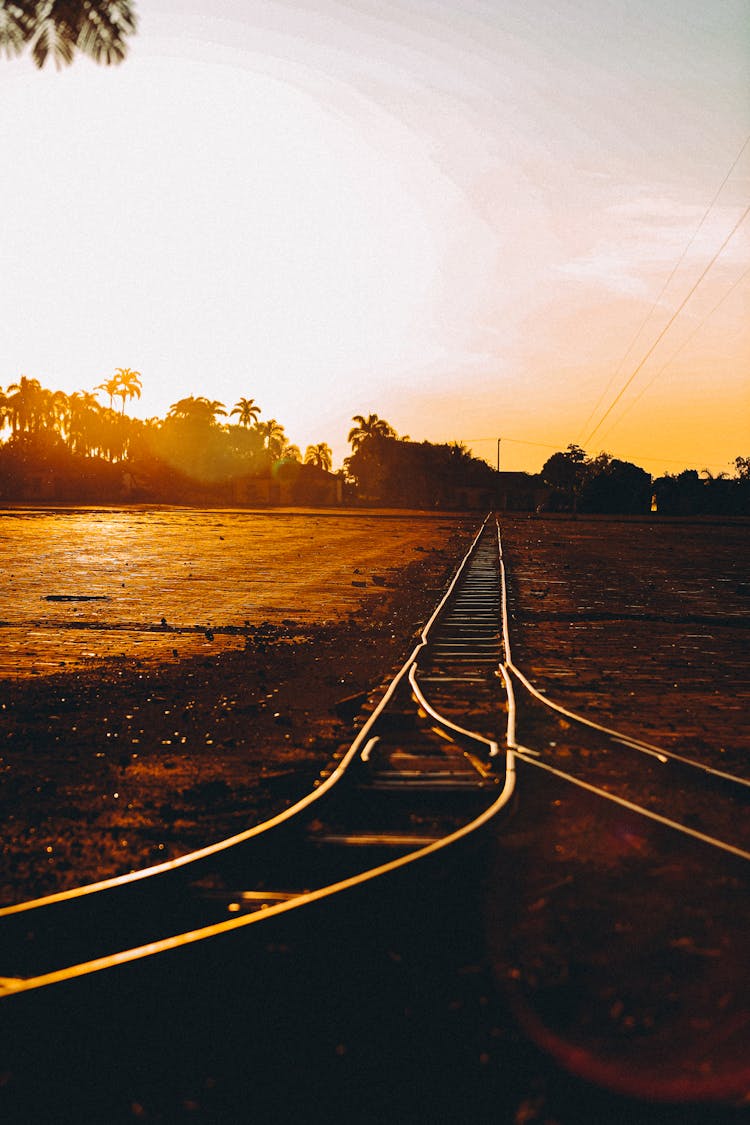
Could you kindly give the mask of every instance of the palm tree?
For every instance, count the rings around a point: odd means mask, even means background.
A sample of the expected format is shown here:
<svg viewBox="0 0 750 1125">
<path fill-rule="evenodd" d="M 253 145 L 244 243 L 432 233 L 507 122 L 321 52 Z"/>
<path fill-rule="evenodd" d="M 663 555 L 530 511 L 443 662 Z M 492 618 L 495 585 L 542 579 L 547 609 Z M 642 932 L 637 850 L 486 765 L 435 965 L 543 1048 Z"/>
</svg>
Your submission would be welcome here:
<svg viewBox="0 0 750 1125">
<path fill-rule="evenodd" d="M 39 405 L 37 424 L 42 428 L 54 430 L 59 430 L 64 422 L 67 413 L 68 397 L 63 391 L 52 391 L 46 388 L 42 388 Z"/>
<path fill-rule="evenodd" d="M 117 368 L 114 376 L 117 381 L 117 389 L 114 394 L 122 400 L 122 406 L 121 413 L 124 414 L 126 399 L 136 398 L 140 399 L 141 395 L 142 384 L 140 376 L 140 372 L 127 368 Z"/>
<path fill-rule="evenodd" d="M 114 397 L 118 397 L 122 399 L 121 413 L 124 414 L 126 399 L 141 397 L 142 384 L 139 372 L 126 367 L 127 368 L 117 368 L 114 375 L 95 387 L 95 390 L 103 390 L 109 397 L 109 405 L 112 409 Z"/>
<path fill-rule="evenodd" d="M 118 392 L 119 383 L 119 379 L 117 375 L 115 375 L 106 380 L 101 384 L 98 385 L 93 389 L 98 390 L 103 390 L 109 397 L 109 407 L 113 408 L 113 401 Z"/>
<path fill-rule="evenodd" d="M 230 413 L 230 417 L 238 414 L 238 424 L 246 428 L 258 421 L 261 412 L 260 408 L 256 403 L 254 399 L 250 398 L 241 397 Z"/>
<path fill-rule="evenodd" d="M 284 427 L 273 418 L 263 423 L 259 423 L 256 428 L 261 435 L 266 449 L 272 457 L 280 457 L 286 444 L 286 438 L 284 432 Z"/>
<path fill-rule="evenodd" d="M 99 448 L 101 455 L 111 462 L 117 462 L 124 459 L 128 445 L 132 420 L 123 414 L 107 410 L 100 416 L 99 437 Z"/>
<path fill-rule="evenodd" d="M 306 450 L 304 460 L 306 464 L 310 464 L 329 473 L 332 465 L 332 452 L 329 446 L 325 442 L 314 445 L 309 445 Z"/>
<path fill-rule="evenodd" d="M 94 394 L 90 392 L 73 392 L 67 399 L 66 410 L 64 422 L 67 433 L 68 442 L 72 451 L 83 454 L 88 455 L 94 446 L 95 438 L 95 422 L 102 409 Z"/>
<path fill-rule="evenodd" d="M 57 67 L 71 63 L 77 50 L 91 57 L 95 62 L 107 65 L 120 62 L 126 55 L 126 37 L 136 31 L 136 16 L 130 0 L 13 0 L 0 6 L 0 46 L 10 55 L 21 53 L 29 44 L 34 62 L 40 69 L 51 55 Z"/>
<path fill-rule="evenodd" d="M 209 424 L 213 424 L 217 415 L 226 415 L 225 405 L 217 400 L 209 400 L 203 396 L 196 397 L 191 395 L 179 400 L 169 408 L 168 417 L 195 422 L 205 422 Z"/>
<path fill-rule="evenodd" d="M 387 421 L 378 417 L 374 412 L 366 417 L 362 415 L 355 415 L 351 420 L 358 424 L 350 430 L 347 440 L 351 443 L 354 452 L 360 447 L 364 441 L 371 437 L 397 437 L 396 432 Z"/>
<path fill-rule="evenodd" d="M 40 419 L 44 394 L 39 380 L 21 376 L 18 382 L 9 385 L 7 389 L 6 410 L 14 434 L 20 432 L 31 432 L 35 430 Z"/>
<path fill-rule="evenodd" d="M 226 416 L 226 410 L 224 404 L 217 400 L 211 400 L 203 399 L 207 406 L 212 421 L 216 421 L 216 416 Z"/>
<path fill-rule="evenodd" d="M 287 442 L 285 438 L 283 444 L 279 452 L 279 458 L 288 461 L 302 462 L 302 455 L 298 445 Z"/>
</svg>

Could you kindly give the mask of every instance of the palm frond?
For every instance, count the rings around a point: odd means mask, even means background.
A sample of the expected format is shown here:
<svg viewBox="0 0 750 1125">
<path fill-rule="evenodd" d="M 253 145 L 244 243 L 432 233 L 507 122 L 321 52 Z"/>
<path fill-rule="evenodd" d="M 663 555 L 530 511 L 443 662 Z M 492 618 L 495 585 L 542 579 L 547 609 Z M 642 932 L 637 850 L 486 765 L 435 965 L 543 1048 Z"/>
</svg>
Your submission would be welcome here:
<svg viewBox="0 0 750 1125">
<path fill-rule="evenodd" d="M 127 52 L 126 37 L 136 31 L 137 21 L 132 0 L 0 0 L 0 47 L 9 55 L 17 55 L 30 43 L 33 61 L 40 69 L 50 57 L 57 67 L 71 64 L 77 50 L 92 58 L 95 62 L 106 65 L 122 62 Z"/>
<path fill-rule="evenodd" d="M 76 47 L 96 62 L 105 65 L 117 64 L 123 60 L 127 52 L 126 36 L 136 31 L 136 17 L 131 5 L 124 0 L 115 0 L 108 3 L 88 3 L 84 7 L 76 41 Z"/>
<path fill-rule="evenodd" d="M 0 5 L 0 48 L 10 57 L 20 54 L 32 36 L 34 27 L 33 13 L 37 4 L 20 2 Z"/>
<path fill-rule="evenodd" d="M 69 65 L 73 60 L 75 49 L 70 27 L 64 23 L 51 18 L 45 18 L 37 22 L 36 29 L 31 42 L 31 49 L 32 57 L 37 67 L 41 68 L 49 56 L 53 58 L 56 66 Z"/>
</svg>

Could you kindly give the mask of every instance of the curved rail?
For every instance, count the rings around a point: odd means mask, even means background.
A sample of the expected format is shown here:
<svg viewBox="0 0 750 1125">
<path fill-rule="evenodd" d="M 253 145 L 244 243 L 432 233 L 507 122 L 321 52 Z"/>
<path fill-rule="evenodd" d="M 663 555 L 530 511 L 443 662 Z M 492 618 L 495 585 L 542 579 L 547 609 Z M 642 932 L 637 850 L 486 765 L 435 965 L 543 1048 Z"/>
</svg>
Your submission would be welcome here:
<svg viewBox="0 0 750 1125">
<path fill-rule="evenodd" d="M 749 1080 L 742 990 L 748 974 L 735 971 L 743 961 L 742 912 L 733 912 L 731 890 L 719 910 L 723 887 L 746 892 L 747 835 L 738 847 L 742 800 L 747 796 L 747 782 L 580 716 L 543 695 L 514 664 L 511 651 L 506 573 L 498 527 L 505 659 L 499 670 L 508 696 L 508 746 L 517 751 L 521 786 L 533 778 L 526 765 L 575 788 L 567 791 L 538 777 L 541 806 L 549 811 L 548 829 L 564 854 L 570 855 L 572 837 L 566 817 L 555 815 L 558 804 L 581 822 L 592 815 L 606 854 L 608 829 L 615 843 L 615 863 L 601 865 L 591 853 L 579 856 L 577 866 L 562 865 L 563 879 L 550 881 L 545 872 L 550 839 L 516 847 L 513 859 L 530 874 L 518 897 L 519 911 L 534 912 L 534 928 L 525 930 L 523 954 L 513 942 L 499 956 L 501 978 L 521 1031 L 565 1070 L 607 1092 L 648 1103 L 744 1104 Z M 618 864 L 621 830 L 636 819 L 618 812 L 622 809 L 655 825 L 634 830 L 645 843 L 644 851 L 629 849 L 626 861 Z M 651 888 L 651 903 L 660 898 L 664 925 L 650 928 L 649 919 L 639 917 L 641 885 Z M 695 918 L 710 920 L 717 942 L 698 942 L 691 962 L 675 957 L 701 929 Z M 541 973 L 544 985 L 538 986 L 537 966 L 547 958 L 555 965 L 576 966 L 576 998 L 566 976 Z M 624 997 L 624 1010 L 643 1038 L 623 1037 L 610 1001 L 613 996 Z M 584 863 L 598 889 L 588 898 L 585 889 L 566 897 L 564 888 L 579 881 Z M 659 993 L 657 962 L 670 965 L 668 998 Z M 715 970 L 695 963 L 721 949 L 724 966 Z M 724 983 L 733 957 L 737 959 L 731 987 L 737 991 L 734 1007 Z M 591 782 L 600 762 L 607 763 L 605 786 Z M 704 815 L 720 832 L 688 822 Z M 602 933 L 611 934 L 612 954 L 602 952 Z M 702 1029 L 682 1040 L 679 1033 L 688 1026 Z M 560 748 L 567 754 L 563 769 L 554 757 Z M 604 871 L 611 895 L 597 883 Z M 670 877 L 668 869 L 683 870 L 689 874 Z M 646 807 L 653 798 L 664 808 Z M 691 878 L 699 884 L 691 895 Z M 536 932 L 545 936 L 535 945 Z"/>
<path fill-rule="evenodd" d="M 596 722 L 559 704 L 538 690 L 513 662 L 509 626 L 507 579 L 499 523 L 497 529 L 501 584 L 503 636 L 505 659 L 500 671 L 509 699 L 508 745 L 532 765 L 612 802 L 686 835 L 743 859 L 750 859 L 750 850 L 728 841 L 613 792 L 544 760 L 540 750 L 520 743 L 516 737 L 516 728 L 518 707 L 514 691 L 514 680 L 523 687 L 530 697 L 548 711 L 564 717 L 566 721 L 600 736 L 599 750 L 623 747 L 634 751 L 670 768 L 670 777 L 660 779 L 674 788 L 674 772 L 679 770 L 683 783 L 687 786 L 696 784 L 695 772 L 710 779 L 724 789 L 734 786 L 738 789 L 737 800 L 750 786 L 750 781 L 690 759 Z M 730 809 L 735 807 L 735 799 L 729 794 Z"/>
<path fill-rule="evenodd" d="M 286 811 L 238 835 L 165 864 L 0 910 L 0 938 L 22 939 L 27 928 L 34 938 L 30 949 L 13 954 L 22 971 L 3 965 L 6 975 L 0 978 L 0 994 L 8 997 L 143 960 L 170 949 L 187 948 L 212 937 L 238 933 L 265 920 L 331 897 L 435 855 L 478 832 L 507 805 L 515 786 L 514 751 L 507 748 L 502 785 L 488 763 L 499 755 L 497 743 L 450 721 L 426 701 L 416 685 L 416 664 L 430 649 L 432 630 L 470 569 L 479 544 L 489 534 L 486 520 L 474 539 L 444 595 L 421 632 L 419 640 L 337 766 L 309 795 Z M 407 794 L 425 802 L 424 822 L 433 830 L 404 831 L 397 798 Z M 269 890 L 270 876 L 279 869 L 292 881 L 298 871 L 318 885 Z M 237 892 L 226 880 L 239 878 L 231 863 L 255 881 L 255 890 Z M 386 823 L 386 830 L 361 831 L 374 805 Z M 444 811 L 446 794 L 451 805 L 469 802 L 464 812 Z M 460 745 L 468 739 L 476 754 L 468 754 Z M 55 952 L 67 934 L 68 951 Z"/>
<path fill-rule="evenodd" d="M 59 970 L 24 979 L 0 978 L 0 988 L 4 987 L 7 994 L 25 991 L 71 980 L 128 963 L 234 931 L 240 930 L 269 918 L 330 897 L 368 882 L 430 856 L 459 842 L 488 824 L 509 802 L 515 787 L 514 753 L 508 750 L 505 782 L 498 798 L 479 816 L 458 830 L 424 847 L 356 875 L 310 892 L 299 894 L 289 901 L 267 906 L 262 912 L 228 919 L 219 923 L 175 935 L 131 949 L 81 963 Z"/>
<path fill-rule="evenodd" d="M 109 878 L 0 908 L 0 918 L 123 886 L 180 869 L 215 856 L 248 842 L 307 811 L 313 803 L 326 796 L 342 777 L 353 760 L 357 757 L 375 722 L 387 705 L 403 676 L 407 674 L 419 654 L 427 644 L 430 630 L 458 582 L 489 520 L 488 516 L 474 538 L 445 593 L 420 633 L 420 639 L 392 681 L 375 709 L 335 768 L 311 791 L 287 809 L 264 821 L 231 836 L 168 861 Z"/>
<path fill-rule="evenodd" d="M 499 754 L 499 747 L 496 741 L 485 737 L 480 734 L 471 731 L 453 722 L 436 711 L 425 697 L 418 683 L 416 666 L 412 665 L 409 670 L 408 678 L 414 695 L 421 707 L 441 726 L 454 734 L 470 740 L 487 749 L 491 758 Z"/>
</svg>

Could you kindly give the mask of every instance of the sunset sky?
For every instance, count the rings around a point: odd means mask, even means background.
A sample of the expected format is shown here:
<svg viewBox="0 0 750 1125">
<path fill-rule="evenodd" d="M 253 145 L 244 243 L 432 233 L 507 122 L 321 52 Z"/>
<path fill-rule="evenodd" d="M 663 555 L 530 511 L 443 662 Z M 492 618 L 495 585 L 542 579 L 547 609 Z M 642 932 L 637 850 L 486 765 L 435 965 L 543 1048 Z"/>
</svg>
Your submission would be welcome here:
<svg viewBox="0 0 750 1125">
<path fill-rule="evenodd" d="M 36 71 L 29 57 L 0 61 L 0 214 L 0 386 L 26 374 L 57 390 L 90 390 L 122 366 L 141 371 L 144 397 L 128 409 L 141 417 L 164 414 L 174 400 L 192 393 L 234 404 L 240 396 L 253 397 L 298 446 L 326 440 L 340 463 L 352 414 L 375 411 L 413 439 L 462 440 L 494 464 L 499 436 L 503 468 L 536 471 L 551 452 L 573 442 L 634 461 L 656 474 L 688 467 L 731 470 L 734 457 L 750 451 L 750 216 L 731 234 L 750 202 L 750 71 L 750 0 L 461 0 L 212 0 L 142 0 L 127 60 L 107 69 L 80 57 L 67 69 Z M 598 423 L 674 316 L 674 320 L 603 423 Z"/>
</svg>

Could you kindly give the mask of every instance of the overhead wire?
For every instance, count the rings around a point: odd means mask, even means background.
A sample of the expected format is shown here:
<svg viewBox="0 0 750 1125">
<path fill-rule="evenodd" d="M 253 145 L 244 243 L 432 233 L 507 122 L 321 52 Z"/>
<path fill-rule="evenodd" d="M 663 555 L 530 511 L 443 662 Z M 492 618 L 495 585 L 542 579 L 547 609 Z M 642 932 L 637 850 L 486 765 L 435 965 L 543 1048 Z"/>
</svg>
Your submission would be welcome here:
<svg viewBox="0 0 750 1125">
<path fill-rule="evenodd" d="M 644 356 L 628 378 L 610 405 L 584 441 L 584 445 L 588 444 L 594 435 L 600 428 L 657 347 L 722 253 L 733 236 L 750 213 L 750 204 L 744 211 L 700 275 L 681 302 Z"/>
<path fill-rule="evenodd" d="M 733 283 L 720 299 L 673 353 L 666 362 L 662 365 L 648 382 L 631 401 L 603 435 L 602 441 L 612 430 L 640 400 L 662 374 L 700 331 L 711 317 L 715 314 L 718 309 L 750 273 L 749 266 Z"/>
<path fill-rule="evenodd" d="M 559 445 L 553 445 L 549 443 L 544 443 L 524 440 L 501 436 L 500 440 L 504 442 L 508 442 L 516 444 L 524 444 L 544 448 L 559 449 Z M 474 438 L 465 438 L 459 439 L 465 443 L 494 442 L 498 440 L 498 437 L 476 437 Z"/>
<path fill-rule="evenodd" d="M 628 455 L 641 460 L 669 464 L 677 464 L 684 465 L 695 457 L 691 454 L 681 458 L 665 458 L 646 454 L 632 453 Z M 556 444 L 544 443 L 520 439 L 502 437 L 501 441 L 517 444 L 522 444 L 562 452 L 564 448 L 564 443 L 560 442 Z M 466 444 L 485 442 L 497 442 L 497 437 L 475 437 L 457 439 Z M 730 462 L 712 462 L 711 465 L 715 468 L 723 467 Z M 727 297 L 727 293 L 723 299 Z"/>
<path fill-rule="evenodd" d="M 611 386 L 620 373 L 627 358 L 655 311 L 703 226 L 750 141 L 750 134 L 744 142 L 727 173 L 709 203 L 693 233 L 683 249 L 678 259 L 662 286 L 651 307 L 632 338 L 618 365 L 616 370 L 607 383 L 581 429 L 581 434 L 585 433 L 588 426 L 604 400 Z"/>
<path fill-rule="evenodd" d="M 712 210 L 750 142 L 750 135 L 748 135 L 723 179 L 706 208 L 699 222 L 657 295 L 649 310 L 628 345 L 614 373 L 610 378 L 582 427 L 581 434 L 585 433 L 589 425 L 621 371 L 628 356 L 657 308 Z"/>
</svg>

